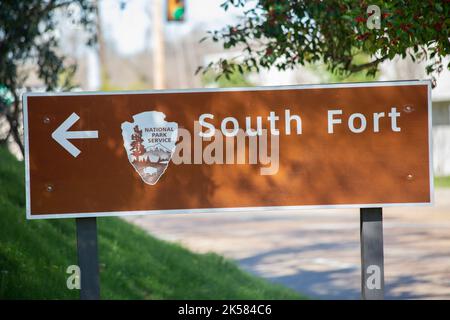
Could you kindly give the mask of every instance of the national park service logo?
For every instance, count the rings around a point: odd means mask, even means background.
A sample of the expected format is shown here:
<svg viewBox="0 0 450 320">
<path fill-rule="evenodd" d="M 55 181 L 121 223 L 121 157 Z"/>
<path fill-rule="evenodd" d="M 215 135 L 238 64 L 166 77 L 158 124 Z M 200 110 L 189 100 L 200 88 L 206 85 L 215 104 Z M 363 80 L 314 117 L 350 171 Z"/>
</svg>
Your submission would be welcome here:
<svg viewBox="0 0 450 320">
<path fill-rule="evenodd" d="M 164 173 L 170 161 L 175 150 L 178 132 L 178 124 L 175 122 L 169 122 L 165 121 L 166 117 L 164 113 L 156 111 L 150 111 L 137 114 L 133 116 L 133 122 L 124 122 L 121 126 L 125 149 L 127 153 L 129 161 L 145 183 L 151 185 L 155 185 Z"/>
</svg>

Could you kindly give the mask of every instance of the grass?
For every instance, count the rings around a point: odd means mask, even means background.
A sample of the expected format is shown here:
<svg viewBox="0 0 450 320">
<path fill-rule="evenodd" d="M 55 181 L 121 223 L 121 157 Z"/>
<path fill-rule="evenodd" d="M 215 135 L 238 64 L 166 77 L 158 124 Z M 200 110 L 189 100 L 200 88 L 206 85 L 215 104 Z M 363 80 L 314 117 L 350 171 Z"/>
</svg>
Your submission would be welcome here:
<svg viewBox="0 0 450 320">
<path fill-rule="evenodd" d="M 156 239 L 140 229 L 118 218 L 99 218 L 98 223 L 101 278 L 101 299 L 298 299 L 303 297 L 289 289 L 273 284 L 242 271 L 233 263 L 216 254 L 195 254 L 178 245 Z M 69 290 L 66 286 L 67 277 L 66 270 L 69 265 L 77 264 L 75 222 L 71 219 L 26 221 L 24 209 L 24 166 L 9 154 L 4 148 L 0 148 L 0 299 L 77 299 L 79 295 L 78 290 Z"/>
<path fill-rule="evenodd" d="M 450 188 L 450 176 L 446 176 L 444 177 L 435 177 L 434 179 L 434 183 L 436 188 Z"/>
</svg>

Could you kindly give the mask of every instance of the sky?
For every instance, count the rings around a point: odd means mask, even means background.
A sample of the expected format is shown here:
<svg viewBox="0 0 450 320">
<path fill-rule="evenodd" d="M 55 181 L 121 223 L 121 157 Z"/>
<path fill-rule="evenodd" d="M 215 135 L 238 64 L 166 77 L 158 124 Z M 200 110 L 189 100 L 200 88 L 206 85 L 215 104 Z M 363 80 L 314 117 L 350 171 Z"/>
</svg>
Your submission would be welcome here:
<svg viewBox="0 0 450 320">
<path fill-rule="evenodd" d="M 125 55 L 130 55 L 143 50 L 151 43 L 149 29 L 152 17 L 151 10 L 154 6 L 155 0 L 100 0 L 100 9 L 105 37 L 109 40 L 113 42 L 119 53 Z M 165 36 L 170 39 L 185 35 L 194 28 L 197 27 L 206 30 L 218 29 L 235 21 L 242 11 L 235 8 L 231 8 L 225 12 L 219 5 L 226 0 L 185 0 L 186 6 L 185 22 L 180 23 L 174 22 L 166 22 L 164 26 Z M 121 9 L 121 2 L 125 3 L 124 10 Z M 163 11 L 165 8 L 165 0 L 161 0 L 163 4 Z"/>
</svg>

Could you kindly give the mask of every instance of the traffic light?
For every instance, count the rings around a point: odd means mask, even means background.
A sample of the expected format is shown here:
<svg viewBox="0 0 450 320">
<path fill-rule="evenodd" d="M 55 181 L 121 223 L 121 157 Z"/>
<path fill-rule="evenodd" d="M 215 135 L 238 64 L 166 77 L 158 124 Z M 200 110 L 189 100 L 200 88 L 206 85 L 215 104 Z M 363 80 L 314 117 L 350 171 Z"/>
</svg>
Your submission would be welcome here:
<svg viewBox="0 0 450 320">
<path fill-rule="evenodd" d="M 183 0 L 167 0 L 167 21 L 184 21 L 185 7 L 185 1 Z"/>
</svg>

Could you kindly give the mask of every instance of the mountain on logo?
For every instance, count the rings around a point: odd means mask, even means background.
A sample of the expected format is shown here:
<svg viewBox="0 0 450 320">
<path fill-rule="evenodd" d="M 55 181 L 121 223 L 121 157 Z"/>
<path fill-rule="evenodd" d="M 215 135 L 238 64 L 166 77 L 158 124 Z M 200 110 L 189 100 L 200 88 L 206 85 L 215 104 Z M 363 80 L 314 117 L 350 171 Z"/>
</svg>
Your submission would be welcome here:
<svg viewBox="0 0 450 320">
<path fill-rule="evenodd" d="M 167 148 L 162 145 L 162 144 L 158 143 L 158 144 L 146 148 L 147 151 L 141 156 L 140 160 L 148 161 L 151 163 L 166 163 L 170 160 L 171 156 L 171 151 Z"/>
<path fill-rule="evenodd" d="M 158 143 L 154 145 L 149 147 L 149 149 L 153 151 L 166 152 L 170 153 L 170 150 L 166 147 L 161 144 L 162 143 Z"/>
<path fill-rule="evenodd" d="M 163 155 L 169 155 L 170 157 L 171 152 L 168 148 L 164 146 L 160 143 L 157 144 L 152 146 L 151 146 L 147 149 L 150 151 L 154 154 Z"/>
<path fill-rule="evenodd" d="M 139 113 L 133 117 L 134 123 L 126 122 L 122 123 L 122 135 L 124 139 L 124 146 L 127 153 L 129 161 L 145 183 L 152 185 L 156 184 L 159 179 L 165 172 L 175 149 L 175 145 L 177 137 L 178 124 L 174 122 L 170 122 L 164 121 L 165 117 L 164 113 L 155 111 Z M 171 133 L 163 143 L 150 144 L 149 142 L 153 140 L 152 133 L 156 129 Z"/>
</svg>

